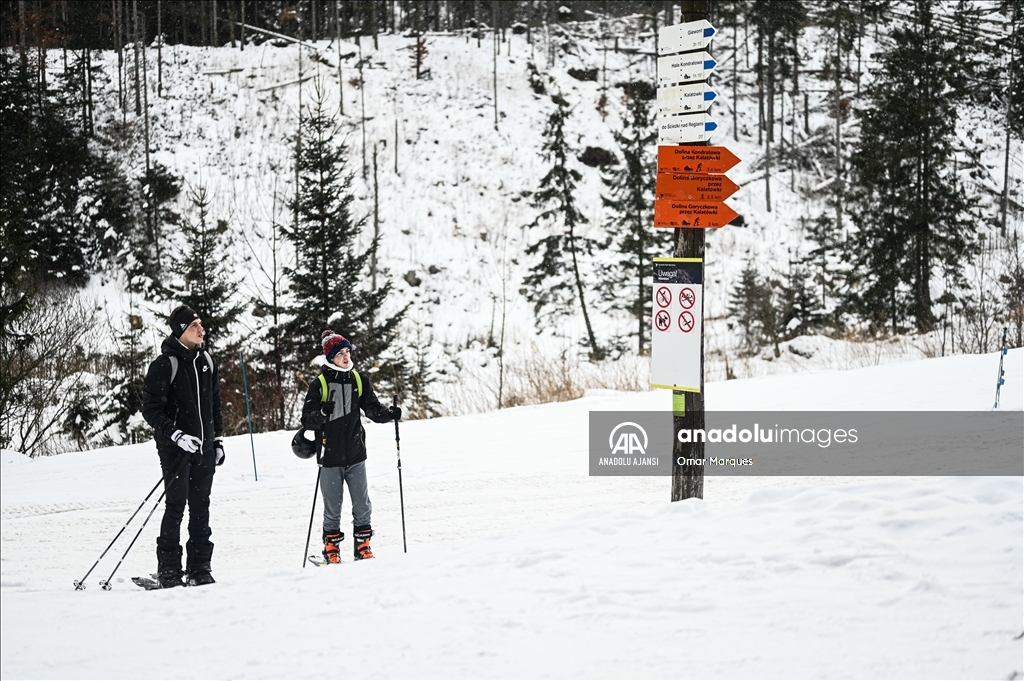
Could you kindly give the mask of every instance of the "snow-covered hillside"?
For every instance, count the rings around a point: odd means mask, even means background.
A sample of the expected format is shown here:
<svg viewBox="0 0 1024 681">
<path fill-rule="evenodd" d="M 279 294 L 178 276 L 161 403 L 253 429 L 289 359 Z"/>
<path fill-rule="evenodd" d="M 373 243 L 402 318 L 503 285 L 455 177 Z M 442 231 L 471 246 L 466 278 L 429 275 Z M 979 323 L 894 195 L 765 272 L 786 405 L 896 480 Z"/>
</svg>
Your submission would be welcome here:
<svg viewBox="0 0 1024 681">
<path fill-rule="evenodd" d="M 169 46 L 164 49 L 163 97 L 150 97 L 154 157 L 194 186 L 205 185 L 212 195 L 214 217 L 229 219 L 235 235 L 229 262 L 240 278 L 248 312 L 236 332 L 255 344 L 267 321 L 251 314 L 251 298 L 267 297 L 269 250 L 266 240 L 273 222 L 289 223 L 286 203 L 292 192 L 294 137 L 299 107 L 309 103 L 318 81 L 332 110 L 341 110 L 338 134 L 349 142 L 351 169 L 356 175 L 357 213 L 372 217 L 375 152 L 383 262 L 397 285 L 392 308 L 412 304 L 403 337 L 409 345 L 429 348 L 427 355 L 442 378 L 437 387 L 444 413 L 479 412 L 495 401 L 478 387 L 497 384 L 495 350 L 488 342 L 498 336 L 506 308 L 506 362 L 513 374 L 557 366 L 562 356 L 575 367 L 584 330 L 579 314 L 537 336 L 533 311 L 522 295 L 522 279 L 531 263 L 523 251 L 541 232 L 524 228 L 537 213 L 528 203 L 546 169 L 540 159 L 541 131 L 557 94 L 572 105 L 571 141 L 579 150 L 592 145 L 618 153 L 611 133 L 622 128 L 625 82 L 654 81 L 653 34 L 637 31 L 637 18 L 569 25 L 534 34 L 534 43 L 510 32 L 495 60 L 489 36 L 479 42 L 466 34 L 429 35 L 426 64 L 433 78 L 417 81 L 410 61 L 411 38 L 391 34 L 357 44 L 317 42 L 317 52 L 278 40 L 239 49 Z M 756 127 L 757 101 L 749 69 L 751 43 L 741 34 L 735 55 L 731 31 L 724 26 L 713 46 L 721 62 L 713 80 L 721 95 L 712 112 L 721 127 L 713 142 L 728 145 L 744 162 L 729 173 L 743 188 L 730 202 L 746 219 L 745 227 L 729 227 L 709 234 L 705 306 L 709 381 L 726 377 L 727 370 L 741 377 L 808 368 L 841 368 L 942 354 L 945 337 L 864 345 L 824 339 L 801 340 L 780 361 L 771 356 L 738 360 L 736 334 L 725 317 L 729 295 L 747 261 L 764 271 L 785 272 L 805 241 L 803 221 L 822 208 L 800 191 L 824 181 L 820 174 L 786 173 L 772 180 L 772 210 L 768 211 Z M 92 290 L 117 324 L 126 325 L 126 311 L 141 313 L 154 348 L 163 332 L 163 308 L 124 295 L 121 281 Z M 578 198 L 589 223 L 585 233 L 603 243 L 610 239 L 601 202 L 600 170 L 577 164 L 584 175 Z M 601 342 L 623 337 L 636 325 L 620 313 L 605 312 L 594 296 L 594 316 Z M 783 136 L 799 145 L 809 140 L 791 97 L 782 103 Z M 809 137 L 831 126 L 824 94 L 811 88 Z M 100 119 L 117 120 L 115 81 L 97 85 Z M 587 286 L 600 284 L 612 253 L 606 250 L 584 264 Z M 805 69 L 819 68 L 819 36 L 811 29 L 804 36 Z M 622 384 L 647 385 L 647 362 L 630 360 Z M 606 370 L 583 367 L 583 384 L 619 387 Z M 540 72 L 546 93 L 540 96 L 530 87 L 530 64 Z M 569 70 L 598 69 L 597 81 L 579 81 Z M 744 60 L 734 100 L 731 79 L 734 60 Z M 977 134 L 996 139 L 995 132 L 979 121 Z M 137 154 L 140 129 L 125 150 Z M 604 91 L 609 96 L 604 116 L 597 106 Z M 150 82 L 155 81 L 155 66 L 150 58 Z"/>
<path fill-rule="evenodd" d="M 589 410 L 658 410 L 671 403 L 666 392 L 595 392 L 571 402 L 402 424 L 401 450 L 409 553 L 404 555 L 392 426 L 367 424 L 376 561 L 334 567 L 301 569 L 316 466 L 291 455 L 286 431 L 255 436 L 256 482 L 248 437 L 228 438 L 227 462 L 217 475 L 212 502 L 215 586 L 144 593 L 126 578 L 153 571 L 156 520 L 149 523 L 106 592 L 98 589 L 127 545 L 131 529 L 77 593 L 71 583 L 82 576 L 160 476 L 152 443 L 33 459 L 5 453 L 0 481 L 0 597 L 2 604 L 0 674 L 4 678 L 309 678 L 335 677 L 488 678 L 1016 678 L 1024 671 L 1019 636 L 1024 616 L 1024 477 L 870 478 L 707 477 L 705 499 L 670 504 L 666 478 L 604 478 L 587 476 L 587 417 Z M 992 354 L 926 360 L 879 367 L 710 383 L 706 398 L 713 409 L 752 410 L 786 409 L 983 411 L 991 409 L 998 356 Z M 1008 353 L 1001 409 L 1024 410 L 1024 351 Z"/>
</svg>

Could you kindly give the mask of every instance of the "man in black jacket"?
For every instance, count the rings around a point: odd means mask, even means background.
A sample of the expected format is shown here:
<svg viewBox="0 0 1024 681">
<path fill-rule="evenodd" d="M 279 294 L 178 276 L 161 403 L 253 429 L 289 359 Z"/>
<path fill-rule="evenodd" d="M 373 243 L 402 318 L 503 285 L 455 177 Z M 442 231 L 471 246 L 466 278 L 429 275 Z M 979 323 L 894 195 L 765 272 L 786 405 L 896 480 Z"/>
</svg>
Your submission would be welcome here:
<svg viewBox="0 0 1024 681">
<path fill-rule="evenodd" d="M 352 344 L 342 336 L 329 330 L 323 332 L 321 342 L 325 354 L 320 375 L 309 384 L 302 412 L 302 427 L 318 432 L 317 459 L 321 466 L 320 485 L 324 503 L 323 532 L 325 559 L 332 563 L 340 562 L 340 542 L 345 538 L 340 529 L 340 516 L 343 497 L 343 483 L 347 483 L 352 502 L 354 553 L 355 560 L 374 558 L 370 549 L 371 527 L 371 508 L 365 464 L 366 457 L 365 434 L 360 418 L 360 408 L 373 422 L 382 423 L 401 419 L 401 410 L 398 406 L 384 407 L 377 398 L 368 377 L 355 370 L 351 358 Z"/>
<path fill-rule="evenodd" d="M 189 512 L 186 570 L 187 584 L 193 586 L 215 583 L 210 570 L 214 543 L 210 542 L 209 507 L 215 467 L 224 463 L 224 450 L 221 440 L 223 429 L 217 364 L 203 346 L 204 330 L 197 312 L 183 305 L 173 311 L 169 319 L 171 334 L 162 343 L 160 356 L 150 364 L 146 377 L 142 414 L 153 428 L 165 486 L 165 506 L 160 535 L 157 540 L 158 578 L 163 588 L 182 585 L 180 528 L 187 502 Z"/>
</svg>

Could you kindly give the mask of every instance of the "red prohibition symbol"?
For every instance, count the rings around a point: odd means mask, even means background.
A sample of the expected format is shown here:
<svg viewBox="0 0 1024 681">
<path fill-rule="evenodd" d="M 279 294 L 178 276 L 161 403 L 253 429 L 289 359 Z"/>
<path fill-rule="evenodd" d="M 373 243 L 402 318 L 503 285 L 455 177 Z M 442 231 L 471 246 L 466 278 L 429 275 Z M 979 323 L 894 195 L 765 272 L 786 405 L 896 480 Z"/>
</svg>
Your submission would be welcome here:
<svg viewBox="0 0 1024 681">
<path fill-rule="evenodd" d="M 694 316 L 689 312 L 684 310 L 679 317 L 678 323 L 681 330 L 685 333 L 692 331 L 695 325 Z"/>
<path fill-rule="evenodd" d="M 656 328 L 660 331 L 667 331 L 671 324 L 671 316 L 666 310 L 659 310 L 655 316 L 655 322 Z"/>
<path fill-rule="evenodd" d="M 658 289 L 656 296 L 656 300 L 659 307 L 666 308 L 671 304 L 672 298 L 671 292 L 668 288 L 663 286 Z"/>
<path fill-rule="evenodd" d="M 682 289 L 679 294 L 679 300 L 680 304 L 684 309 L 688 309 L 692 308 L 695 302 L 695 291 L 691 288 L 687 287 Z"/>
</svg>

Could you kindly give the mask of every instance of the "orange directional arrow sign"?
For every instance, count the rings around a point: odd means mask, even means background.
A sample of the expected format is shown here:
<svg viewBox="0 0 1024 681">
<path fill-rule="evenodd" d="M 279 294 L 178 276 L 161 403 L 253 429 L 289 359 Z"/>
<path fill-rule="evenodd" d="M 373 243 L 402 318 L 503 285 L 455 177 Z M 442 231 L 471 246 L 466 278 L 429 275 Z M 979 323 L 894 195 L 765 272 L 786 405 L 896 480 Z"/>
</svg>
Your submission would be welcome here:
<svg viewBox="0 0 1024 681">
<path fill-rule="evenodd" d="M 688 173 L 723 174 L 741 161 L 728 148 L 717 146 L 658 146 L 658 173 Z"/>
<path fill-rule="evenodd" d="M 725 175 L 714 175 L 679 173 L 658 173 L 656 180 L 656 199 L 682 199 L 694 201 L 722 201 L 731 196 L 740 188 Z"/>
<path fill-rule="evenodd" d="M 669 199 L 655 199 L 654 226 L 661 228 L 719 228 L 726 225 L 739 216 L 737 213 L 723 202 L 677 200 Z"/>
</svg>

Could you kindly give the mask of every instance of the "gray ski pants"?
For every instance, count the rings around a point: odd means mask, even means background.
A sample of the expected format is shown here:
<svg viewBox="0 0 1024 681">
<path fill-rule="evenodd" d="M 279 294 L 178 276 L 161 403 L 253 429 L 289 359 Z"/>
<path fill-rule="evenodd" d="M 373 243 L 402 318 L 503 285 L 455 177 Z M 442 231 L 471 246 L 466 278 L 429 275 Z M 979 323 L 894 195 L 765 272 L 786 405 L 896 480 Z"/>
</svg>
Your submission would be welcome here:
<svg viewBox="0 0 1024 681">
<path fill-rule="evenodd" d="M 347 483 L 352 504 L 353 527 L 367 527 L 371 525 L 371 504 L 368 493 L 368 485 L 365 461 L 346 467 L 322 467 L 320 477 L 320 487 L 324 504 L 323 529 L 324 533 L 340 531 L 340 519 L 344 494 L 343 483 Z"/>
</svg>

